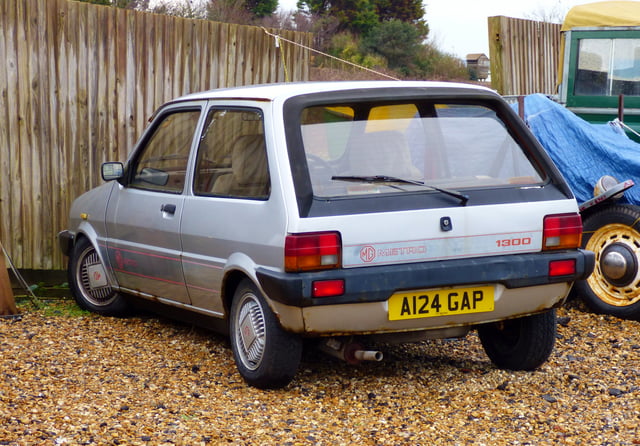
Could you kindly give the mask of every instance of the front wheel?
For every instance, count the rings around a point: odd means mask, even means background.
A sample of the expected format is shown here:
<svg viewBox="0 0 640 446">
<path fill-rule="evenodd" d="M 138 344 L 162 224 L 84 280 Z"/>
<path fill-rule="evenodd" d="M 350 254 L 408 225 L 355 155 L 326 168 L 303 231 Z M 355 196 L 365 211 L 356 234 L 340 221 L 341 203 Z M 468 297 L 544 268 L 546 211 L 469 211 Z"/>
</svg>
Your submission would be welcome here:
<svg viewBox="0 0 640 446">
<path fill-rule="evenodd" d="M 556 311 L 553 309 L 546 312 L 524 317 L 485 324 L 478 326 L 478 334 L 485 351 L 494 364 L 499 368 L 513 370 L 533 370 L 546 362 L 553 350 L 555 344 L 556 328 Z"/>
<path fill-rule="evenodd" d="M 575 283 L 575 291 L 593 311 L 628 319 L 640 319 L 640 210 L 637 206 L 615 204 L 604 208 L 583 218 L 583 234 L 582 247 L 595 253 L 595 267 L 593 272 L 586 280 Z"/>
<path fill-rule="evenodd" d="M 230 325 L 231 345 L 235 361 L 240 374 L 249 385 L 263 389 L 285 387 L 293 378 L 301 361 L 302 349 L 302 340 L 299 336 L 284 331 L 280 326 L 262 294 L 253 283 L 245 279 L 239 286 L 234 295 L 230 313 Z"/>
<path fill-rule="evenodd" d="M 70 288 L 78 305 L 83 309 L 96 313 L 108 316 L 122 316 L 128 311 L 128 304 L 123 296 L 116 292 L 110 284 L 103 264 L 97 252 L 91 243 L 85 238 L 81 238 L 75 245 L 69 261 L 68 271 Z"/>
</svg>

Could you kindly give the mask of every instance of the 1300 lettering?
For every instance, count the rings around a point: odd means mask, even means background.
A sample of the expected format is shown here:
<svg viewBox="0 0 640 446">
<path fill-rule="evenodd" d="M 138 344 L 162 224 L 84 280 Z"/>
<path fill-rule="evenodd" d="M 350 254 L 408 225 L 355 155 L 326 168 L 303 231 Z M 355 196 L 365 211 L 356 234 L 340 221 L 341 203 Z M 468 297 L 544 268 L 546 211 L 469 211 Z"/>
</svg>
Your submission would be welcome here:
<svg viewBox="0 0 640 446">
<path fill-rule="evenodd" d="M 441 298 L 439 292 L 431 296 L 427 295 L 420 295 L 406 296 L 403 298 L 400 316 L 429 315 L 431 311 L 436 314 L 441 313 L 445 314 L 448 313 L 470 311 L 476 310 L 477 306 L 483 299 L 485 294 L 480 290 L 475 290 L 471 292 L 465 291 L 461 293 L 453 291 L 448 293 Z"/>
</svg>

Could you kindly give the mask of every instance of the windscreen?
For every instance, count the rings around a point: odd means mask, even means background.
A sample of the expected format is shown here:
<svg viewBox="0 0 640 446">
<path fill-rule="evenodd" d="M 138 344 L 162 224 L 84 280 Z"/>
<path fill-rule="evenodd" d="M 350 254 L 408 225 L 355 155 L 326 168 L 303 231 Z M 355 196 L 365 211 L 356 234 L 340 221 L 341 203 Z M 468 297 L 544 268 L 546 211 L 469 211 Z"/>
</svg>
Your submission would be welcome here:
<svg viewBox="0 0 640 446">
<path fill-rule="evenodd" d="M 538 185 L 544 180 L 494 111 L 484 106 L 452 104 L 408 104 L 374 105 L 331 105 L 310 107 L 303 111 L 301 130 L 314 195 L 324 197 L 367 194 L 414 192 L 428 190 L 428 186 L 453 189 L 508 187 L 514 185 Z"/>
</svg>

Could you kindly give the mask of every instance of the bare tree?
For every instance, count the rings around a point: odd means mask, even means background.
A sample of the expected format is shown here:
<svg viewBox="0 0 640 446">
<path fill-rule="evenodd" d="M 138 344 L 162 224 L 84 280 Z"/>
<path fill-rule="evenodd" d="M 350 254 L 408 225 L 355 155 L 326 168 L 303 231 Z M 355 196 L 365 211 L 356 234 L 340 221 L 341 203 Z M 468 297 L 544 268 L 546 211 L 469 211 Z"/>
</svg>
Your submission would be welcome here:
<svg viewBox="0 0 640 446">
<path fill-rule="evenodd" d="M 240 0 L 209 0 L 205 6 L 205 13 L 207 19 L 220 22 L 242 24 L 249 24 L 253 23 L 254 16 L 247 8 L 244 1 Z"/>
<path fill-rule="evenodd" d="M 565 4 L 562 0 L 557 0 L 551 7 L 547 9 L 543 6 L 538 6 L 529 12 L 524 14 L 525 18 L 532 20 L 550 23 L 562 23 L 570 7 Z"/>
</svg>

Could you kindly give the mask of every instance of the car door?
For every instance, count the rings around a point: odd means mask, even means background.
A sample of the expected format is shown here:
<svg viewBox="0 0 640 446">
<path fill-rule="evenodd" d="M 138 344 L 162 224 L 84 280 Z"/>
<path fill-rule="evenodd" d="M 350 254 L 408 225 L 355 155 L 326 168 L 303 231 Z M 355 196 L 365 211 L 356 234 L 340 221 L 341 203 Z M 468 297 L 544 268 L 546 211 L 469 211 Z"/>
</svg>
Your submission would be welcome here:
<svg viewBox="0 0 640 446">
<path fill-rule="evenodd" d="M 162 298 L 185 303 L 190 302 L 185 285 L 181 262 L 180 222 L 184 203 L 184 187 L 187 176 L 189 158 L 201 110 L 197 104 L 176 106 L 165 109 L 156 117 L 127 165 L 124 182 L 113 189 L 106 212 L 106 222 L 108 257 L 119 284 L 122 288 L 147 297 Z"/>
<path fill-rule="evenodd" d="M 203 125 L 193 176 L 193 194 L 186 197 L 182 221 L 183 264 L 186 284 L 193 305 L 216 315 L 225 314 L 220 295 L 224 273 L 232 257 L 238 262 L 244 262 L 247 269 L 252 262 L 262 263 L 275 262 L 283 248 L 274 242 L 274 235 L 284 227 L 283 217 L 273 212 L 275 205 L 270 198 L 271 189 L 262 110 L 250 106 L 213 104 L 209 109 Z"/>
</svg>

